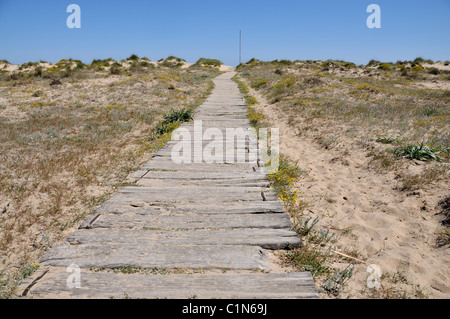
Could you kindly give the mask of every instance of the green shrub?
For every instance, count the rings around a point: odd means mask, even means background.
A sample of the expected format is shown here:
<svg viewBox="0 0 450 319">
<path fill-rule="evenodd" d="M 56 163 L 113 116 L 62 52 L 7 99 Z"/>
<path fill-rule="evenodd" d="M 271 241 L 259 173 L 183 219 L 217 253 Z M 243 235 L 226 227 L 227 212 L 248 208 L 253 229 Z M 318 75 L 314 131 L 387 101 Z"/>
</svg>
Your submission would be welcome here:
<svg viewBox="0 0 450 319">
<path fill-rule="evenodd" d="M 281 60 L 277 63 L 283 65 L 291 65 L 295 62 L 293 62 L 289 60 Z"/>
<path fill-rule="evenodd" d="M 414 61 L 411 62 L 415 65 L 428 64 L 434 64 L 434 61 L 430 59 L 426 60 L 421 57 L 416 58 Z"/>
<path fill-rule="evenodd" d="M 351 62 L 342 62 L 342 66 L 347 69 L 354 68 L 356 68 L 356 64 Z"/>
<path fill-rule="evenodd" d="M 280 77 L 281 81 L 274 85 L 273 86 L 271 90 L 271 96 L 273 97 L 281 95 L 281 94 L 289 92 L 294 86 L 295 84 L 295 78 L 289 76 L 285 76 L 281 78 Z"/>
<path fill-rule="evenodd" d="M 417 65 L 418 64 L 422 64 L 425 60 L 423 58 L 419 57 L 416 58 L 416 59 L 412 61 L 412 63 Z"/>
<path fill-rule="evenodd" d="M 151 139 L 155 139 L 164 134 L 169 133 L 176 129 L 182 122 L 187 122 L 192 120 L 192 110 L 190 107 L 180 110 L 173 110 L 169 113 L 164 116 L 164 120 L 155 128 L 155 132 L 151 138 Z"/>
<path fill-rule="evenodd" d="M 402 75 L 400 76 L 408 76 L 408 68 L 404 68 L 402 69 L 400 74 Z"/>
<path fill-rule="evenodd" d="M 401 140 L 399 138 L 387 137 L 378 137 L 376 140 L 376 142 L 384 144 L 397 144 L 401 143 Z"/>
<path fill-rule="evenodd" d="M 175 60 L 179 62 L 185 62 L 187 61 L 183 59 L 175 56 L 170 56 L 165 59 L 167 60 Z"/>
<path fill-rule="evenodd" d="M 257 82 L 251 85 L 252 88 L 258 89 L 262 86 L 264 85 L 269 81 L 267 80 L 263 80 L 258 82 Z"/>
<path fill-rule="evenodd" d="M 429 74 L 435 75 L 439 75 L 440 73 L 440 71 L 436 68 L 432 67 L 434 68 L 428 68 L 427 71 Z"/>
<path fill-rule="evenodd" d="M 375 66 L 380 65 L 380 61 L 376 60 L 372 60 L 374 59 L 370 60 L 368 64 L 366 65 L 370 67 L 371 66 Z"/>
<path fill-rule="evenodd" d="M 260 61 L 254 58 L 251 58 L 248 62 L 244 63 L 248 65 L 251 64 L 253 64 Z"/>
<path fill-rule="evenodd" d="M 441 160 L 438 156 L 441 150 L 439 149 L 432 148 L 426 145 L 422 142 L 420 146 L 414 145 L 410 145 L 396 148 L 394 151 L 395 155 L 404 157 L 410 159 L 424 160 L 426 161 L 435 160 L 439 161 Z"/>
<path fill-rule="evenodd" d="M 214 59 L 209 59 L 201 58 L 194 64 L 201 65 L 215 67 L 219 67 L 223 64 L 220 60 Z"/>
<path fill-rule="evenodd" d="M 181 60 L 172 59 L 166 58 L 168 59 L 165 59 L 161 62 L 158 64 L 161 66 L 172 68 L 179 68 L 185 63 Z"/>
<path fill-rule="evenodd" d="M 279 61 L 277 60 L 275 60 L 270 63 L 274 64 L 288 66 L 292 65 L 293 64 L 295 63 L 289 60 L 284 59 Z"/>
<path fill-rule="evenodd" d="M 34 66 L 38 64 L 37 62 L 27 62 L 29 63 L 25 63 L 21 65 L 19 69 L 24 68 L 28 68 Z"/>
<path fill-rule="evenodd" d="M 34 75 L 36 77 L 42 77 L 43 71 L 42 67 L 39 66 L 35 68 L 33 76 Z"/>
<path fill-rule="evenodd" d="M 139 61 L 139 66 L 142 67 L 150 68 L 154 67 L 154 65 L 146 61 L 141 61 L 140 63 Z"/>
<path fill-rule="evenodd" d="M 186 122 L 192 120 L 192 110 L 188 109 L 184 109 L 180 110 L 172 110 L 171 113 L 165 115 L 164 118 L 164 123 L 168 124 L 174 122 Z"/>
<path fill-rule="evenodd" d="M 180 110 L 173 110 L 169 113 L 164 116 L 164 120 L 157 126 L 155 130 L 156 134 L 160 135 L 171 132 L 172 131 L 178 127 L 181 122 L 187 122 L 191 120 L 192 120 L 193 116 L 192 115 L 192 109 L 188 108 Z"/>
<path fill-rule="evenodd" d="M 439 112 L 436 108 L 430 107 L 428 107 L 423 110 L 423 114 L 426 116 L 431 116 L 438 115 L 439 113 Z"/>
<path fill-rule="evenodd" d="M 110 70 L 110 74 L 116 75 L 120 75 L 122 72 L 122 70 L 120 66 L 112 65 L 114 66 L 111 66 Z"/>
<path fill-rule="evenodd" d="M 126 59 L 126 60 L 130 60 L 135 61 L 139 60 L 139 57 L 137 55 L 133 54 L 131 56 Z"/>
<path fill-rule="evenodd" d="M 94 59 L 91 63 L 91 67 L 98 67 L 96 68 L 105 67 L 109 67 L 110 65 L 109 60 L 103 59 L 105 60 L 98 59 Z"/>
<path fill-rule="evenodd" d="M 39 91 L 35 91 L 32 95 L 34 97 L 39 97 L 43 95 L 45 93 L 41 90 L 37 90 Z"/>
<path fill-rule="evenodd" d="M 386 63 L 381 63 L 379 67 L 378 68 L 382 70 L 388 71 L 392 70 L 392 64 Z"/>
<path fill-rule="evenodd" d="M 289 251 L 284 258 L 289 264 L 293 266 L 297 269 L 303 271 L 310 271 L 313 277 L 329 273 L 330 269 L 326 264 L 328 258 L 328 254 L 309 246 L 305 246 L 300 248 Z"/>
</svg>

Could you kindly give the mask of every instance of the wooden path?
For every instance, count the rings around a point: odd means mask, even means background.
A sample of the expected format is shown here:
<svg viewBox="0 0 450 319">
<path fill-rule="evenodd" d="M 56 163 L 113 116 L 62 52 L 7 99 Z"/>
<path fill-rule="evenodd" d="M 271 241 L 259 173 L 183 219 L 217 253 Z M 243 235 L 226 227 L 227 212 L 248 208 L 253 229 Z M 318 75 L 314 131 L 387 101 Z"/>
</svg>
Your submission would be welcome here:
<svg viewBox="0 0 450 319">
<path fill-rule="evenodd" d="M 272 298 L 318 298 L 310 272 L 283 272 L 271 259 L 274 250 L 300 245 L 300 239 L 291 228 L 290 220 L 269 184 L 266 175 L 259 168 L 262 162 L 251 154 L 257 148 L 255 135 L 251 134 L 242 140 L 245 146 L 245 162 L 237 163 L 237 155 L 229 156 L 224 163 L 208 163 L 205 158 L 199 163 L 177 163 L 173 161 L 172 151 L 179 141 L 172 140 L 139 170 L 132 175 L 137 185 L 124 187 L 96 210 L 95 214 L 87 217 L 78 230 L 66 239 L 64 245 L 52 248 L 43 257 L 40 270 L 23 285 L 23 295 L 38 298 L 120 298 L 127 296 L 134 298 Z M 216 87 L 205 103 L 196 110 L 194 117 L 197 123 L 202 120 L 202 132 L 209 128 L 218 128 L 225 137 L 226 128 L 250 128 L 245 104 L 236 84 L 231 79 L 234 73 L 225 73 L 214 80 Z M 192 153 L 202 151 L 211 141 L 191 142 Z M 237 149 L 238 143 L 229 137 L 222 149 L 224 153 Z M 183 124 L 182 128 L 194 133 L 194 122 Z M 79 288 L 73 275 L 79 275 Z"/>
</svg>

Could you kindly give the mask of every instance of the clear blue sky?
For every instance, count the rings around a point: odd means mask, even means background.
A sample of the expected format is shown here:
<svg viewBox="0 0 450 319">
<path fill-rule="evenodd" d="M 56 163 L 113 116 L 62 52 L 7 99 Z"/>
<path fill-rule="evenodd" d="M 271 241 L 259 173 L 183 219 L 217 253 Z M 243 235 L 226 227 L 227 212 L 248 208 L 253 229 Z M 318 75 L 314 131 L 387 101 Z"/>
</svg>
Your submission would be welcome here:
<svg viewBox="0 0 450 319">
<path fill-rule="evenodd" d="M 56 62 L 64 58 L 75 58 L 89 64 L 94 58 L 113 58 L 118 60 L 134 54 L 156 60 L 173 54 L 194 63 L 200 57 L 221 59 L 225 64 L 234 65 L 238 64 L 239 30 L 243 31 L 243 63 L 253 57 L 263 60 L 286 59 L 296 60 L 341 59 L 365 65 L 370 59 L 385 61 L 410 60 L 419 56 L 436 60 L 450 60 L 450 0 L 431 0 L 427 1 L 409 0 L 297 0 L 293 1 L 281 0 L 274 1 L 258 0 L 174 0 L 170 1 L 136 0 L 121 1 L 107 0 L 0 0 L 0 59 L 6 59 L 15 64 L 42 60 Z M 81 29 L 70 29 L 66 27 L 67 6 L 73 3 L 81 6 Z M 381 7 L 381 29 L 370 29 L 366 26 L 367 6 L 374 3 Z"/>
</svg>

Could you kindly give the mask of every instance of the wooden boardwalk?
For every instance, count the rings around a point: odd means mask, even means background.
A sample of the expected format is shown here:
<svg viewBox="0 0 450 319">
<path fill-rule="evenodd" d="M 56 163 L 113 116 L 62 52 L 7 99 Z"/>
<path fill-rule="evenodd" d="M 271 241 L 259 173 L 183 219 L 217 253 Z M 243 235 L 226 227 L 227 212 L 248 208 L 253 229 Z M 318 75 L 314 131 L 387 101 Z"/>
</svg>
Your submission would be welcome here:
<svg viewBox="0 0 450 319">
<path fill-rule="evenodd" d="M 243 140 L 245 161 L 237 162 L 237 144 L 228 137 L 222 148 L 224 154 L 236 151 L 222 163 L 209 163 L 208 157 L 196 162 L 198 158 L 190 157 L 192 163 L 174 163 L 172 151 L 179 141 L 171 140 L 148 162 L 131 176 L 137 185 L 124 187 L 96 210 L 95 214 L 87 217 L 78 230 L 66 239 L 64 245 L 52 248 L 42 258 L 40 270 L 23 285 L 23 295 L 38 298 L 120 298 L 127 296 L 134 298 L 232 298 L 318 298 L 310 272 L 284 272 L 271 261 L 271 250 L 283 249 L 301 244 L 299 237 L 291 228 L 290 220 L 269 184 L 265 173 L 260 170 L 261 162 L 258 154 L 252 153 L 257 148 L 255 135 L 251 134 Z M 214 80 L 216 87 L 205 103 L 196 110 L 194 117 L 197 122 L 184 124 L 180 127 L 194 136 L 198 119 L 202 121 L 202 131 L 213 128 L 225 134 L 227 128 L 250 128 L 245 104 L 236 84 L 231 79 L 234 73 L 225 73 Z M 201 154 L 210 141 L 198 142 L 192 141 L 191 146 L 192 154 Z M 72 280 L 75 274 L 79 280 L 79 287 Z M 133 271 L 142 268 L 150 271 Z"/>
</svg>

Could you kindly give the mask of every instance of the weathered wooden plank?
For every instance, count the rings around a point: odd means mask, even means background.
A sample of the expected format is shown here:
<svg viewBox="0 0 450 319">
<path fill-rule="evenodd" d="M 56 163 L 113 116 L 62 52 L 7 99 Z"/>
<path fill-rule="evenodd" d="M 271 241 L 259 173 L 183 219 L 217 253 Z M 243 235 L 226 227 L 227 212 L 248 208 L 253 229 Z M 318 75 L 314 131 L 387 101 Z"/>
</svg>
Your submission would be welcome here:
<svg viewBox="0 0 450 319">
<path fill-rule="evenodd" d="M 245 114 L 240 114 L 230 113 L 232 114 L 227 114 L 221 115 L 228 120 L 231 119 L 240 119 L 244 120 L 248 119 L 248 116 Z M 202 120 L 206 121 L 211 120 L 216 120 L 216 119 L 221 116 L 203 114 L 199 114 L 196 119 L 198 120 Z"/>
<path fill-rule="evenodd" d="M 284 229 L 247 229 L 190 231 L 170 231 L 131 229 L 80 229 L 67 238 L 67 241 L 72 244 L 124 243 L 129 244 L 156 244 L 179 245 L 255 245 L 267 249 L 285 249 L 291 246 L 295 247 L 300 246 L 301 241 L 296 232 Z"/>
<path fill-rule="evenodd" d="M 258 171 L 257 160 L 253 161 L 246 160 L 246 162 L 238 161 L 234 159 L 229 161 L 225 158 L 224 160 L 220 159 L 218 163 L 211 159 L 202 156 L 201 159 L 194 157 L 194 160 L 182 162 L 181 160 L 178 162 L 169 157 L 153 157 L 151 161 L 143 165 L 142 169 L 167 170 L 199 171 L 220 172 L 227 172 L 231 173 L 246 172 L 252 172 L 254 166 Z M 202 160 L 201 164 L 193 161 L 198 161 Z"/>
<path fill-rule="evenodd" d="M 47 251 L 42 258 L 42 266 L 49 266 L 66 267 L 72 264 L 77 265 L 81 268 L 114 268 L 123 267 L 156 268 L 217 269 L 249 270 L 254 269 L 268 270 L 267 251 L 257 246 L 229 245 L 180 245 L 176 246 L 168 245 L 119 244 L 82 244 L 78 245 L 58 246 Z"/>
<path fill-rule="evenodd" d="M 120 214 L 101 214 L 92 224 L 91 221 L 96 215 L 91 215 L 86 218 L 80 226 L 80 228 L 90 228 L 94 229 L 99 228 L 120 228 L 169 230 L 172 229 L 221 229 L 244 228 L 256 228 L 291 229 L 290 218 L 287 213 L 281 214 L 235 214 L 231 217 L 226 214 L 194 215 L 170 215 L 154 214 L 150 215 Z"/>
<path fill-rule="evenodd" d="M 272 201 L 277 200 L 276 193 L 269 188 L 251 187 L 191 187 L 187 186 L 183 187 L 140 187 L 128 186 L 123 188 L 109 199 L 110 202 L 120 202 L 138 205 L 141 204 L 167 201 L 194 202 L 216 202 L 253 201 L 263 201 L 264 199 L 261 194 L 263 191 L 266 201 Z"/>
<path fill-rule="evenodd" d="M 153 158 L 152 160 L 146 163 L 142 167 L 142 169 L 152 169 L 156 171 L 165 171 L 169 170 L 182 171 L 201 171 L 208 172 L 227 173 L 231 173 L 252 172 L 254 167 L 258 168 L 256 164 L 246 163 L 227 162 L 225 163 L 182 163 L 178 164 L 170 160 L 165 159 Z"/>
<path fill-rule="evenodd" d="M 257 193 L 263 191 L 267 191 L 267 188 L 261 187 L 222 187 L 218 186 L 216 187 L 202 186 L 198 186 L 194 188 L 178 187 L 154 187 L 126 186 L 121 188 L 118 192 L 121 193 L 134 193 L 138 192 L 145 193 L 157 193 L 171 191 L 186 191 L 187 188 L 192 194 L 208 192 L 215 193 L 223 194 L 236 193 L 250 194 Z"/>
<path fill-rule="evenodd" d="M 267 181 L 267 176 L 259 172 L 239 172 L 235 173 L 217 172 L 201 171 L 197 172 L 177 171 L 154 171 L 144 170 L 142 175 L 141 175 L 143 179 L 182 179 L 201 180 L 205 179 L 210 180 L 216 179 L 223 180 L 230 179 L 234 180 L 253 181 Z"/>
<path fill-rule="evenodd" d="M 200 156 L 198 154 L 202 154 L 202 158 L 206 161 L 210 157 L 214 160 L 219 160 L 224 162 L 227 160 L 232 159 L 236 161 L 239 159 L 254 160 L 259 159 L 259 158 L 256 152 L 257 148 L 256 146 L 249 147 L 248 145 L 243 144 L 243 147 L 228 147 L 224 145 L 221 147 L 215 147 L 207 150 L 204 148 L 210 144 L 206 143 L 199 147 L 192 146 L 190 150 L 181 149 L 173 150 L 173 147 L 169 148 L 159 151 L 153 155 L 153 158 L 162 157 L 168 157 L 175 161 L 182 158 L 189 158 L 193 163 L 194 156 Z M 217 155 L 217 159 L 213 157 Z"/>
<path fill-rule="evenodd" d="M 224 214 L 250 214 L 273 213 L 285 213 L 285 212 L 280 201 L 234 202 L 229 202 L 224 205 L 220 203 L 207 203 L 203 202 L 197 203 L 156 202 L 151 204 L 145 203 L 131 203 L 113 202 L 107 201 L 97 207 L 95 211 L 98 213 L 109 213 L 120 214 L 129 213 L 145 215 L 150 214 L 164 213 L 175 214 L 187 214 L 191 213 L 200 214 L 215 214 L 219 213 Z"/>
<path fill-rule="evenodd" d="M 268 188 L 271 184 L 267 181 L 256 180 L 231 179 L 222 180 L 218 179 L 157 179 L 152 179 L 146 178 L 138 180 L 136 184 L 141 186 L 158 187 L 165 187 L 188 186 L 193 187 L 200 186 L 223 187 L 261 187 Z"/>
<path fill-rule="evenodd" d="M 94 272 L 82 270 L 80 274 L 80 288 L 69 288 L 67 284 L 68 273 L 63 269 L 55 269 L 46 275 L 30 289 L 29 294 L 32 297 L 46 296 L 46 298 L 156 298 L 185 299 L 195 297 L 200 299 L 221 298 L 227 299 L 236 298 L 248 299 L 252 298 L 265 299 L 288 298 L 319 298 L 310 272 L 273 273 L 209 274 L 181 274 L 159 275 L 126 274 L 110 272 Z"/>
</svg>

